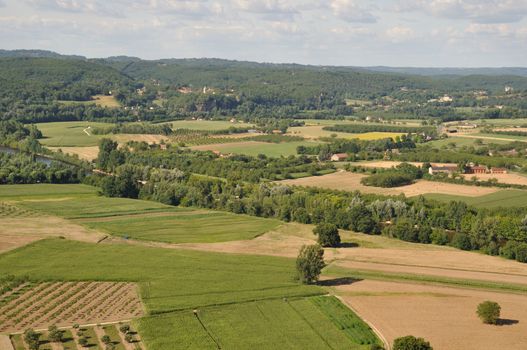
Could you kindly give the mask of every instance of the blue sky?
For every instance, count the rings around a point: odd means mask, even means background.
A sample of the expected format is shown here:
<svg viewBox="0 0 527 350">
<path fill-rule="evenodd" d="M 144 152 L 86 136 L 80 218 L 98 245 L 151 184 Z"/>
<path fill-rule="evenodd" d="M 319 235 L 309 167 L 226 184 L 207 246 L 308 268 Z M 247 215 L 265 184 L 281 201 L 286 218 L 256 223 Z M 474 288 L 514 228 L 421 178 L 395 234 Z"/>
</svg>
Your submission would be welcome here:
<svg viewBox="0 0 527 350">
<path fill-rule="evenodd" d="M 138 0 L 0 0 L 0 49 L 34 48 L 95 57 L 118 55 L 129 55 L 149 59 L 176 57 L 213 57 L 264 62 L 294 62 L 303 64 L 370 66 L 374 65 L 431 67 L 436 66 L 478 67 L 485 66 L 527 66 L 527 0 L 386 0 L 376 1 L 354 0 Z"/>
</svg>

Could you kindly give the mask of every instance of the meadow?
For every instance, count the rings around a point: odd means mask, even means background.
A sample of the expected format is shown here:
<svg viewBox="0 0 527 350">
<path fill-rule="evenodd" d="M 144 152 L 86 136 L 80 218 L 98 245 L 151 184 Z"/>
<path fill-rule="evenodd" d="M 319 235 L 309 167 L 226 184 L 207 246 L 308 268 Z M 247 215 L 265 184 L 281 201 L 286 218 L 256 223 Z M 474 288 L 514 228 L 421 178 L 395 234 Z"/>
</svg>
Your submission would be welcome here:
<svg viewBox="0 0 527 350">
<path fill-rule="evenodd" d="M 104 137 L 104 135 L 91 135 L 89 127 L 107 127 L 113 124 L 105 123 L 81 121 L 81 122 L 62 122 L 40 123 L 36 124 L 36 126 L 42 133 L 44 138 L 38 141 L 44 146 L 65 147 L 76 147 L 97 146 L 100 139 Z"/>
<path fill-rule="evenodd" d="M 451 201 L 463 201 L 468 204 L 478 208 L 487 208 L 510 207 L 525 207 L 527 204 L 527 191 L 523 190 L 505 189 L 478 197 L 471 197 L 440 194 L 425 194 L 425 198 L 448 202 Z"/>
<path fill-rule="evenodd" d="M 275 228 L 282 223 L 277 220 L 267 219 L 227 213 L 189 209 L 184 209 L 171 213 L 164 213 L 160 215 L 135 215 L 131 217 L 121 218 L 119 216 L 113 217 L 109 220 L 99 221 L 95 220 L 81 221 L 85 226 L 120 237 L 126 236 L 133 239 L 173 243 L 218 242 L 251 239 Z"/>
</svg>

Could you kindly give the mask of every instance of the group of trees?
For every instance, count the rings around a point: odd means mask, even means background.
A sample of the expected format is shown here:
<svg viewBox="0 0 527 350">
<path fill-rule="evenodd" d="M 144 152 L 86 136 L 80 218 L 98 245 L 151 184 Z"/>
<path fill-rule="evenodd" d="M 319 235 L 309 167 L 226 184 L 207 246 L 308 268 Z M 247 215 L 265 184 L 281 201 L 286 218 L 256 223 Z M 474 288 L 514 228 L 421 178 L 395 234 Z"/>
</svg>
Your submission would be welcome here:
<svg viewBox="0 0 527 350">
<path fill-rule="evenodd" d="M 49 159 L 45 159 L 31 154 L 23 153 L 0 153 L 0 184 L 18 184 L 41 183 L 77 183 L 83 180 L 86 174 L 85 170 L 76 166 Z"/>
</svg>

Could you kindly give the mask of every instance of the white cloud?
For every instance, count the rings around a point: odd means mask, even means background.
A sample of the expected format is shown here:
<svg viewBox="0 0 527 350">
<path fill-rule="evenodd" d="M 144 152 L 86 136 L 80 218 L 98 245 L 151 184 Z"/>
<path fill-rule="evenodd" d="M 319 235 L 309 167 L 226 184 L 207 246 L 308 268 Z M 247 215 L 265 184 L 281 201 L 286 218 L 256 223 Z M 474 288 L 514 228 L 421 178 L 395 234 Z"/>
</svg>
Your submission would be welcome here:
<svg viewBox="0 0 527 350">
<path fill-rule="evenodd" d="M 374 23 L 378 20 L 371 12 L 363 7 L 355 0 L 332 0 L 329 5 L 332 10 L 333 14 L 337 17 L 341 19 L 349 22 L 368 23 Z"/>
<path fill-rule="evenodd" d="M 520 21 L 527 16 L 527 0 L 400 0 L 396 10 L 401 12 L 416 11 L 423 12 L 429 15 L 441 18 L 456 19 L 464 19 L 479 23 L 508 23 Z"/>
<path fill-rule="evenodd" d="M 76 13 L 92 13 L 101 15 L 118 16 L 123 16 L 123 11 L 119 7 L 123 5 L 120 1 L 113 2 L 111 6 L 108 2 L 101 0 L 24 0 L 31 6 L 43 10 Z"/>
<path fill-rule="evenodd" d="M 410 40 L 410 39 L 414 38 L 415 34 L 414 30 L 411 28 L 403 26 L 395 26 L 386 30 L 385 34 L 390 41 L 394 43 L 398 43 Z"/>
</svg>

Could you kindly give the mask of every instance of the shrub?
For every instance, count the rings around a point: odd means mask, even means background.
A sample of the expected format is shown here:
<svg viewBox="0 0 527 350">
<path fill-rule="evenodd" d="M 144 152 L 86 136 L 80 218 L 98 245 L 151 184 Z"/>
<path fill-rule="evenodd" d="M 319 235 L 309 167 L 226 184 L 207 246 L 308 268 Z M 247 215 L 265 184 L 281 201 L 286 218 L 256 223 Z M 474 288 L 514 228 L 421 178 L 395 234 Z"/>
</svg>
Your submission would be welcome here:
<svg viewBox="0 0 527 350">
<path fill-rule="evenodd" d="M 418 338 L 408 335 L 410 336 L 401 337 L 394 340 L 393 350 L 433 350 L 433 349 L 429 342 L 426 341 L 422 338 Z"/>
<path fill-rule="evenodd" d="M 477 308 L 477 314 L 480 319 L 486 324 L 497 324 L 500 316 L 501 308 L 499 304 L 495 302 L 491 301 L 486 301 L 479 304 Z"/>
<path fill-rule="evenodd" d="M 86 337 L 80 337 L 78 341 L 79 345 L 81 345 L 83 347 L 87 347 L 88 345 L 88 341 Z"/>
<path fill-rule="evenodd" d="M 306 245 L 302 246 L 296 261 L 296 266 L 298 275 L 298 279 L 305 284 L 315 283 L 318 279 L 321 272 L 325 265 L 323 257 L 324 251 L 320 245 L 316 244 L 317 245 Z"/>
<path fill-rule="evenodd" d="M 505 245 L 500 248 L 500 255 L 508 259 L 515 259 L 516 257 L 516 249 L 517 242 L 511 241 L 507 241 Z"/>
<path fill-rule="evenodd" d="M 324 223 L 318 225 L 313 229 L 313 233 L 318 236 L 318 243 L 323 247 L 335 247 L 339 246 L 341 241 L 339 233 L 337 226 L 333 224 Z"/>
<path fill-rule="evenodd" d="M 527 263 L 527 243 L 520 243 L 516 246 L 515 257 L 518 262 L 520 262 Z"/>
<path fill-rule="evenodd" d="M 441 245 L 445 245 L 449 243 L 449 239 L 448 235 L 444 229 L 440 229 L 436 228 L 437 229 L 433 229 L 431 235 L 431 239 L 433 244 Z"/>
<path fill-rule="evenodd" d="M 130 330 L 130 326 L 128 325 L 121 325 L 119 328 L 119 330 L 122 331 L 120 332 L 125 334 L 128 333 Z"/>
<path fill-rule="evenodd" d="M 459 232 L 454 234 L 453 239 L 452 237 L 451 245 L 459 249 L 466 250 L 471 250 L 472 248 L 472 244 L 470 238 L 467 234 L 461 233 L 460 234 Z"/>
</svg>

